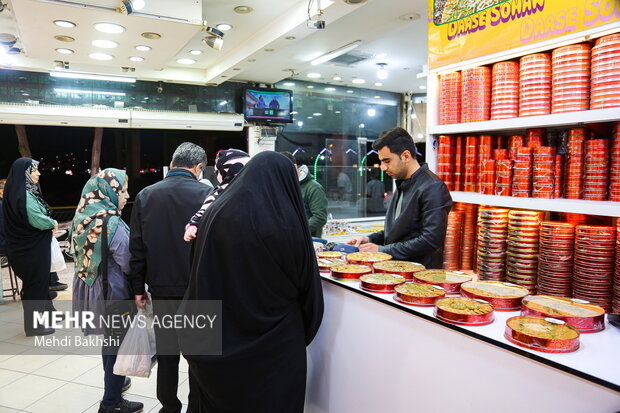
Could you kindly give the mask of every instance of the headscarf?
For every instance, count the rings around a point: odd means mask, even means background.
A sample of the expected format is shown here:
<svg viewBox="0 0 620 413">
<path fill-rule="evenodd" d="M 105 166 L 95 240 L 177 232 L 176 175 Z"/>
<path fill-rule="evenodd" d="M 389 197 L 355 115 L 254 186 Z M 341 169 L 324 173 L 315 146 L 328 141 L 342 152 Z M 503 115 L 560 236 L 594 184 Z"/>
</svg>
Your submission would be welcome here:
<svg viewBox="0 0 620 413">
<path fill-rule="evenodd" d="M 71 227 L 71 240 L 74 253 L 75 275 L 84 281 L 87 285 L 92 286 L 98 275 L 98 269 L 102 260 L 101 237 L 104 221 L 107 220 L 107 230 L 108 244 L 110 243 L 119 224 L 129 228 L 120 217 L 119 202 L 119 196 L 126 180 L 126 173 L 118 169 L 109 168 L 100 172 L 85 184 Z"/>
<path fill-rule="evenodd" d="M 218 197 L 222 194 L 248 161 L 250 160 L 250 156 L 246 152 L 235 149 L 221 150 L 216 156 L 215 165 L 217 173 L 217 178 L 220 183 L 206 198 L 198 212 L 190 219 L 188 225 L 198 225 L 205 212 Z"/>
<path fill-rule="evenodd" d="M 51 216 L 51 212 L 48 205 L 42 197 L 39 185 L 33 182 L 32 176 L 32 171 L 38 170 L 39 162 L 40 161 L 32 160 L 30 164 L 26 170 L 25 175 L 25 184 L 26 190 L 36 197 L 39 202 L 45 207 L 47 216 Z"/>
</svg>

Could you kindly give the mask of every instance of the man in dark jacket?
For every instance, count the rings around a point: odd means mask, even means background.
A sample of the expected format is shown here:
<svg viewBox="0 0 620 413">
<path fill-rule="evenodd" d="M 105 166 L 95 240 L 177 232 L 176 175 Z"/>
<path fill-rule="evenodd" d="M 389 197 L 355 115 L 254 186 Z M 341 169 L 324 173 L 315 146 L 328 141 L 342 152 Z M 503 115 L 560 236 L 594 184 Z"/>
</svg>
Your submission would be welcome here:
<svg viewBox="0 0 620 413">
<path fill-rule="evenodd" d="M 0 254 L 4 254 L 6 253 L 5 248 L 5 243 L 4 226 L 2 209 L 3 197 L 4 188 L 6 180 L 2 179 L 1 181 L 0 179 Z"/>
<path fill-rule="evenodd" d="M 328 203 L 325 191 L 321 184 L 314 180 L 307 165 L 298 166 L 296 159 L 290 152 L 280 152 L 284 155 L 288 157 L 296 168 L 301 188 L 301 193 L 310 230 L 312 236 L 320 238 L 322 234 L 322 229 L 327 221 L 327 207 Z"/>
<path fill-rule="evenodd" d="M 382 252 L 392 255 L 394 259 L 418 262 L 429 268 L 441 268 L 443 264 L 443 248 L 447 225 L 447 217 L 452 205 L 450 194 L 444 182 L 428 169 L 426 164 L 420 165 L 416 158 L 416 147 L 410 135 L 403 128 L 395 128 L 381 134 L 380 138 L 373 143 L 373 149 L 378 151 L 382 170 L 396 180 L 396 190 L 388 208 L 384 230 L 372 234 L 368 237 L 360 236 L 351 239 L 347 242 L 365 252 Z"/>
<path fill-rule="evenodd" d="M 188 285 L 190 268 L 190 244 L 183 241 L 185 225 L 201 206 L 211 189 L 198 181 L 206 164 L 206 153 L 200 146 L 187 142 L 180 145 L 174 152 L 169 171 L 164 180 L 143 189 L 136 197 L 132 211 L 129 249 L 131 253 L 131 273 L 127 276 L 134 290 L 137 307 L 143 308 L 147 300 L 144 287 L 147 283 L 152 297 L 154 314 L 159 318 L 176 314 L 177 309 Z M 155 324 L 156 341 L 158 353 L 157 396 L 162 405 L 160 412 L 171 413 L 181 413 L 182 404 L 177 397 L 179 354 L 178 340 L 174 329 L 161 327 Z M 196 398 L 199 392 L 191 371 L 189 375 L 190 390 L 188 412 L 199 412 Z"/>
</svg>

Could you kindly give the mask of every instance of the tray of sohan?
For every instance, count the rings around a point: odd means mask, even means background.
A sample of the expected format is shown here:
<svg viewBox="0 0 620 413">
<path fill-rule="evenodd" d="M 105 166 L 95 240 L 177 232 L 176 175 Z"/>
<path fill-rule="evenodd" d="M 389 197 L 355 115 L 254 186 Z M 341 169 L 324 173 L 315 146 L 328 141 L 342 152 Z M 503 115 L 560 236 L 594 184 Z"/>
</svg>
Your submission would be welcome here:
<svg viewBox="0 0 620 413">
<path fill-rule="evenodd" d="M 445 322 L 453 324 L 473 326 L 487 325 L 493 322 L 494 318 L 493 306 L 484 300 L 459 297 L 449 297 L 440 299 L 435 302 L 434 316 Z"/>
<path fill-rule="evenodd" d="M 396 286 L 394 289 L 395 292 L 394 297 L 395 301 L 405 304 L 416 306 L 433 306 L 436 300 L 445 297 L 445 291 L 442 287 L 426 284 L 406 283 Z"/>
<path fill-rule="evenodd" d="M 396 285 L 404 284 L 407 280 L 403 277 L 397 274 L 379 273 L 375 273 L 373 274 L 367 274 L 360 277 L 360 288 L 366 291 L 377 293 L 393 293 Z"/>
<path fill-rule="evenodd" d="M 331 271 L 331 267 L 346 264 L 344 260 L 337 258 L 317 258 L 317 262 L 319 269 L 320 272 L 328 273 Z"/>
<path fill-rule="evenodd" d="M 374 263 L 391 260 L 392 256 L 388 254 L 379 252 L 354 252 L 346 255 L 346 259 L 348 263 L 353 264 L 362 265 L 366 265 L 372 267 Z"/>
<path fill-rule="evenodd" d="M 574 351 L 579 348 L 579 338 L 580 334 L 578 330 L 561 320 L 554 318 L 547 318 L 532 316 L 517 316 L 507 319 L 504 337 L 512 343 L 527 348 L 548 353 L 565 353 Z"/>
<path fill-rule="evenodd" d="M 320 258 L 330 258 L 340 259 L 344 258 L 342 252 L 336 251 L 324 251 L 317 253 L 317 257 Z"/>
<path fill-rule="evenodd" d="M 331 267 L 331 274 L 333 278 L 343 281 L 357 281 L 363 275 L 372 273 L 372 269 L 368 266 L 359 265 L 351 264 L 340 265 Z"/>
<path fill-rule="evenodd" d="M 525 297 L 522 302 L 521 315 L 530 316 L 551 317 L 561 320 L 574 327 L 581 333 L 591 333 L 601 331 L 605 329 L 605 323 L 604 318 L 605 312 L 603 308 L 592 304 L 584 300 L 539 295 Z"/>
<path fill-rule="evenodd" d="M 441 286 L 445 291 L 447 295 L 455 295 L 459 293 L 461 284 L 471 281 L 472 277 L 460 271 L 436 270 L 423 270 L 425 271 L 420 271 L 414 274 L 413 280 L 417 282 Z"/>
<path fill-rule="evenodd" d="M 529 294 L 528 289 L 511 283 L 492 281 L 470 281 L 461 285 L 461 294 L 465 297 L 484 300 L 492 304 L 495 310 L 502 311 L 513 311 L 521 309 L 521 300 Z"/>
<path fill-rule="evenodd" d="M 374 271 L 378 273 L 387 273 L 396 274 L 400 275 L 409 280 L 413 279 L 413 274 L 420 271 L 425 270 L 425 266 L 421 264 L 413 262 L 403 261 L 389 260 L 391 261 L 385 261 L 377 262 L 373 264 Z"/>
</svg>

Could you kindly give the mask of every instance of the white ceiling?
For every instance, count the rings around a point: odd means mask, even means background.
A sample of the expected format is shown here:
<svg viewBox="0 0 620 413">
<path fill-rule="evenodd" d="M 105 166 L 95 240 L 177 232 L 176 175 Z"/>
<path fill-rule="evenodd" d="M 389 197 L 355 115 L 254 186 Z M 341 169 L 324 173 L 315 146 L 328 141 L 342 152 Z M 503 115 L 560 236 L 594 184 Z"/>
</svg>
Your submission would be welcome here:
<svg viewBox="0 0 620 413">
<path fill-rule="evenodd" d="M 313 71 L 322 74 L 319 82 L 353 86 L 351 80 L 356 77 L 367 80 L 360 87 L 398 92 L 424 92 L 418 88 L 426 83 L 416 77 L 427 60 L 427 12 L 425 0 L 370 0 L 358 5 L 346 4 L 344 0 L 321 0 L 322 7 L 328 6 L 323 17 L 327 24 L 324 30 L 310 30 L 306 27 L 308 0 L 201 0 L 145 0 L 147 5 L 141 12 L 126 16 L 114 11 L 117 0 L 92 0 L 71 5 L 59 0 L 8 0 L 8 9 L 0 13 L 0 33 L 16 34 L 22 53 L 8 57 L 11 67 L 24 70 L 47 71 L 54 69 L 54 60 L 69 61 L 71 71 L 124 75 L 120 67 L 127 66 L 136 68 L 132 75 L 139 79 L 197 84 L 218 84 L 228 80 L 245 80 L 270 84 L 291 77 L 307 80 L 306 74 Z M 310 64 L 311 59 L 356 40 L 361 40 L 363 44 L 350 53 L 368 56 L 367 60 L 351 67 L 340 67 L 326 63 L 316 66 Z M 215 51 L 202 42 L 205 35 L 200 20 L 206 20 L 208 27 L 227 22 L 234 27 L 225 33 L 223 50 Z M 93 61 L 87 55 L 98 50 L 89 43 L 97 38 L 117 41 L 121 46 L 108 51 L 115 58 L 108 62 Z M 93 24 L 102 21 L 120 24 L 128 30 L 117 35 L 102 35 L 93 29 Z M 381 86 L 375 86 L 378 63 L 386 63 L 389 76 Z M 55 19 L 71 20 L 77 24 L 76 28 L 64 29 L 52 24 Z M 146 31 L 162 34 L 161 40 L 147 40 L 139 35 Z M 239 14 L 232 9 L 241 5 L 253 7 L 253 13 Z M 76 42 L 64 43 L 53 38 L 58 34 L 74 37 Z M 145 44 L 154 48 L 148 52 L 138 52 L 133 47 L 138 44 Z M 177 58 L 193 58 L 197 63 L 190 65 L 177 64 Z M 75 54 L 63 55 L 54 50 L 60 47 L 73 49 Z M 130 62 L 129 56 L 143 56 L 144 62 Z M 188 54 L 193 49 L 204 51 L 198 56 Z M 420 17 L 412 21 L 406 18 L 414 12 Z M 387 57 L 380 59 L 372 58 L 379 53 L 387 53 Z M 342 76 L 342 81 L 332 81 L 335 74 Z"/>
</svg>

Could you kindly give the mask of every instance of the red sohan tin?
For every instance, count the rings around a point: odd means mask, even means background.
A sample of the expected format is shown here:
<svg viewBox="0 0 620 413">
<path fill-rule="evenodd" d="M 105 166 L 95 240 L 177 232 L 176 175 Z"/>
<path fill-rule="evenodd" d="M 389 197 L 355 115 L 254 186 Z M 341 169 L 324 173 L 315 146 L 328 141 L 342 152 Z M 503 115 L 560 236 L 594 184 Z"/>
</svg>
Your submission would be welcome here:
<svg viewBox="0 0 620 413">
<path fill-rule="evenodd" d="M 605 324 L 604 317 L 605 313 L 604 309 L 598 306 L 589 304 L 588 301 L 576 299 L 555 297 L 540 295 L 525 297 L 522 302 L 521 315 L 525 315 L 545 317 L 552 317 L 561 320 L 574 327 L 582 333 L 589 333 L 601 331 L 605 329 Z"/>
<path fill-rule="evenodd" d="M 526 348 L 548 353 L 563 353 L 575 351 L 579 348 L 579 331 L 573 327 L 558 319 L 529 316 L 518 316 L 507 319 L 504 337 L 512 343 Z"/>
<path fill-rule="evenodd" d="M 404 283 L 393 288 L 395 292 L 394 297 L 395 301 L 410 305 L 419 306 L 433 306 L 436 300 L 446 296 L 443 288 L 434 285 L 411 283 Z"/>
<path fill-rule="evenodd" d="M 378 293 L 390 293 L 394 292 L 394 286 L 405 283 L 406 279 L 400 275 L 383 273 L 368 274 L 360 276 L 360 288 L 366 291 Z"/>
<path fill-rule="evenodd" d="M 494 319 L 494 315 L 493 306 L 484 300 L 459 297 L 449 297 L 440 299 L 435 302 L 434 316 L 441 320 L 453 324 L 473 326 L 486 325 L 492 323 Z"/>
</svg>

